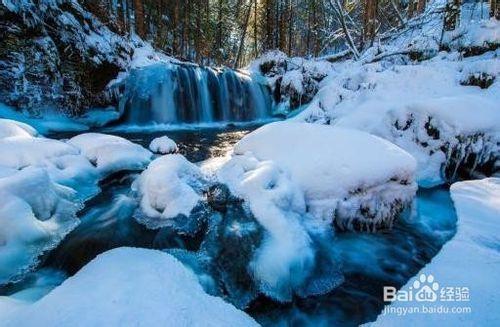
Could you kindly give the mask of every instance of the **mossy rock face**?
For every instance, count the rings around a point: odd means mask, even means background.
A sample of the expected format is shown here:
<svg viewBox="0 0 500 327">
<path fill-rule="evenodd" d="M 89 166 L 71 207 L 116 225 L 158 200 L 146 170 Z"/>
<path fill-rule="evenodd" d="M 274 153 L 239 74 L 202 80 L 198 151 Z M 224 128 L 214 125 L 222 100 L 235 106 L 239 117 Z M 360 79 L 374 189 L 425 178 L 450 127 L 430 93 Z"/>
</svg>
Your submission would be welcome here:
<svg viewBox="0 0 500 327">
<path fill-rule="evenodd" d="M 45 108 L 55 108 L 68 115 L 79 115 L 89 107 L 113 105 L 115 100 L 106 89 L 107 84 L 116 77 L 119 71 L 125 69 L 133 51 L 125 39 L 114 33 L 97 20 L 95 16 L 83 8 L 76 2 L 68 0 L 55 4 L 36 5 L 32 3 L 12 10 L 0 3 L 0 20 L 5 23 L 0 25 L 0 101 L 35 115 Z"/>
</svg>

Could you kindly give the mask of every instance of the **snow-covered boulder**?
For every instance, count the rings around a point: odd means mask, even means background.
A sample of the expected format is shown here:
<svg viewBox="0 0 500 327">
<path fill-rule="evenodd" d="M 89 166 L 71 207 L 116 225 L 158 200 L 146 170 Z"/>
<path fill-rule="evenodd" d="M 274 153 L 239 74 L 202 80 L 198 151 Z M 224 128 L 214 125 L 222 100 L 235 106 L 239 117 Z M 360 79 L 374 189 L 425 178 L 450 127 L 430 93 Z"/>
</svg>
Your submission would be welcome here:
<svg viewBox="0 0 500 327">
<path fill-rule="evenodd" d="M 477 57 L 473 57 L 458 61 L 458 54 L 445 54 L 416 65 L 396 65 L 383 62 L 364 65 L 357 63 L 336 65 L 336 73 L 324 81 L 324 86 L 308 108 L 294 118 L 299 121 L 312 122 L 362 130 L 386 139 L 411 153 L 418 160 L 417 177 L 419 185 L 427 187 L 453 182 L 459 178 L 467 178 L 493 174 L 498 167 L 494 163 L 499 159 L 500 129 L 500 112 L 497 107 L 500 100 L 500 66 L 493 52 Z"/>
<path fill-rule="evenodd" d="M 266 125 L 247 135 L 237 143 L 234 149 L 235 158 L 250 152 L 260 161 L 271 160 L 279 167 L 289 172 L 293 181 L 297 183 L 304 193 L 306 210 L 314 216 L 326 222 L 333 222 L 342 229 L 372 229 L 390 226 L 395 218 L 412 200 L 416 191 L 416 185 L 414 181 L 415 159 L 403 150 L 382 139 L 360 131 L 294 122 L 279 122 Z M 267 187 L 273 187 L 272 179 Z"/>
<path fill-rule="evenodd" d="M 396 301 L 386 308 L 387 314 L 379 316 L 373 326 L 400 326 L 411 321 L 411 325 L 418 326 L 441 325 L 449 326 L 466 325 L 495 325 L 500 319 L 498 308 L 500 304 L 500 297 L 498 291 L 498 271 L 500 271 L 500 255 L 498 251 L 499 237 L 498 239 L 500 216 L 500 178 L 489 178 L 483 180 L 459 182 L 451 185 L 451 194 L 458 216 L 456 235 L 447 243 L 443 247 L 436 257 L 418 273 L 418 279 L 423 274 L 428 278 L 424 281 L 424 285 L 437 286 L 433 291 L 436 296 L 435 301 L 423 303 L 433 307 L 443 306 L 448 314 L 429 314 L 399 315 L 395 313 L 398 307 L 412 307 L 422 303 L 413 301 Z M 415 290 L 416 279 L 411 279 L 401 290 L 408 292 L 423 289 L 420 280 Z M 458 299 L 453 296 L 453 301 L 447 300 L 447 293 L 448 288 L 461 290 Z M 451 313 L 454 307 L 462 310 L 462 313 Z M 428 276 L 432 276 L 433 281 L 429 282 Z M 468 296 L 462 299 L 461 295 Z"/>
<path fill-rule="evenodd" d="M 0 156 L 0 176 L 7 176 L 27 167 L 37 167 L 45 169 L 54 182 L 70 187 L 78 191 L 78 197 L 83 200 L 95 195 L 98 191 L 97 183 L 98 175 L 95 169 L 85 157 L 81 155 L 79 149 L 60 141 L 41 137 L 37 137 L 38 132 L 29 125 L 5 119 L 0 119 L 0 153 L 9 155 L 4 155 Z"/>
<path fill-rule="evenodd" d="M 44 252 L 56 246 L 64 237 L 68 233 L 78 225 L 79 221 L 76 217 L 76 213 L 79 207 L 74 200 L 76 191 L 53 182 L 45 169 L 28 167 L 7 177 L 0 178 L 0 285 L 17 279 L 37 264 L 39 256 Z"/>
<path fill-rule="evenodd" d="M 295 109 L 305 104 L 309 103 L 318 91 L 320 82 L 331 72 L 331 64 L 326 61 L 308 60 L 298 57 L 290 58 L 280 51 L 271 51 L 258 58 L 250 64 L 250 69 L 252 73 L 265 78 L 273 93 L 274 99 L 279 105 L 278 111 L 285 114 L 291 109 Z"/>
<path fill-rule="evenodd" d="M 145 168 L 150 161 L 152 156 L 151 152 L 139 145 L 117 136 L 97 133 L 86 133 L 75 136 L 66 142 L 79 149 L 97 169 L 103 176 L 121 170 L 140 170 Z"/>
<path fill-rule="evenodd" d="M 119 325 L 132 326 L 142 325 L 147 326 L 254 326 L 258 325 L 251 317 L 221 299 L 207 295 L 200 286 L 194 274 L 186 268 L 176 259 L 170 255 L 159 251 L 134 248 L 118 248 L 100 255 L 46 296 L 33 304 L 12 303 L 10 299 L 0 299 L 0 312 L 5 308 L 8 313 L 2 316 L 2 326 L 25 326 L 35 324 L 50 326 L 62 325 L 81 326 L 115 326 Z"/>
<path fill-rule="evenodd" d="M 171 139 L 167 136 L 161 136 L 163 137 L 159 137 L 152 140 L 149 146 L 149 150 L 157 154 L 168 154 L 177 152 L 178 148 L 177 149 L 177 144 Z"/>
<path fill-rule="evenodd" d="M 132 188 L 136 193 L 140 201 L 140 209 L 135 215 L 136 219 L 150 228 L 156 228 L 168 226 L 191 229 L 198 225 L 194 220 L 195 226 L 187 227 L 191 225 L 190 218 L 197 220 L 191 216 L 193 210 L 203 198 L 203 193 L 205 186 L 204 178 L 199 168 L 195 165 L 189 162 L 184 156 L 177 154 L 173 154 L 160 157 L 151 162 L 148 167 L 137 179 L 133 184 Z"/>
</svg>

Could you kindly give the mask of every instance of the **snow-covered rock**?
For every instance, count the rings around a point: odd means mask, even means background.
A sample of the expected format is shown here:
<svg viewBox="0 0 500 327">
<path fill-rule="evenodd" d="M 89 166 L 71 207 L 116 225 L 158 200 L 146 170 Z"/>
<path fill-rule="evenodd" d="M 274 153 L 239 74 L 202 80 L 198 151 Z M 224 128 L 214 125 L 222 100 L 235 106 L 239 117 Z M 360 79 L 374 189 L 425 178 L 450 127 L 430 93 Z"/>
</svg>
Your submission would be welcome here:
<svg viewBox="0 0 500 327">
<path fill-rule="evenodd" d="M 415 159 L 403 150 L 382 139 L 360 131 L 294 122 L 278 122 L 266 125 L 247 135 L 237 143 L 234 149 L 235 158 L 250 152 L 260 161 L 271 160 L 279 167 L 289 172 L 293 181 L 297 183 L 304 194 L 307 211 L 317 218 L 327 222 L 334 222 L 341 228 L 354 229 L 372 229 L 383 226 L 390 226 L 393 220 L 402 209 L 411 202 L 415 194 L 416 188 L 414 181 Z M 267 188 L 273 185 L 271 179 Z"/>
<path fill-rule="evenodd" d="M 88 9 L 92 7 L 87 1 L 61 0 L 56 1 L 52 0 L 6 0 L 0 2 L 0 20 L 5 23 L 0 26 L 0 49 L 0 101 L 33 113 L 40 114 L 48 107 L 54 107 L 63 112 L 70 114 L 77 114 L 89 107 L 104 107 L 111 104 L 115 101 L 105 90 L 108 82 L 116 77 L 119 71 L 127 68 L 133 50 L 127 39 L 113 32 L 96 18 Z"/>
<path fill-rule="evenodd" d="M 331 65 L 329 62 L 320 60 L 308 60 L 298 57 L 290 58 L 280 51 L 270 51 L 253 61 L 250 65 L 250 71 L 257 76 L 263 76 L 273 92 L 274 99 L 279 105 L 277 111 L 285 115 L 290 109 L 295 109 L 310 102 L 319 89 L 319 84 L 331 71 Z"/>
<path fill-rule="evenodd" d="M 399 315 L 393 311 L 379 317 L 373 326 L 399 326 L 408 322 L 415 326 L 441 325 L 446 326 L 469 325 L 494 325 L 500 320 L 500 314 L 498 310 L 500 299 L 498 291 L 498 279 L 497 275 L 500 270 L 500 255 L 498 249 L 500 241 L 498 235 L 500 215 L 500 178 L 489 178 L 483 180 L 459 182 L 451 185 L 451 194 L 458 216 L 456 235 L 447 243 L 443 247 L 435 258 L 419 272 L 418 277 L 422 275 L 428 276 L 432 275 L 434 280 L 430 285 L 437 282 L 436 300 L 423 303 L 433 307 L 443 306 L 449 312 L 442 314 L 427 314 L 419 313 L 411 315 Z M 442 301 L 443 292 L 449 287 L 462 289 L 466 288 L 469 297 L 460 301 Z M 412 307 L 422 303 L 413 301 L 395 301 L 386 310 L 395 310 L 399 307 Z M 407 292 L 414 288 L 416 279 L 412 279 L 401 289 Z M 470 308 L 470 312 L 455 313 L 451 311 L 455 308 Z"/>
<path fill-rule="evenodd" d="M 177 152 L 178 149 L 176 143 L 171 139 L 167 136 L 161 136 L 163 137 L 159 137 L 152 140 L 149 146 L 149 150 L 157 154 L 168 154 Z"/>
<path fill-rule="evenodd" d="M 5 154 L 9 154 L 0 156 L 0 175 L 4 176 L 13 174 L 26 167 L 37 167 L 45 169 L 54 182 L 70 187 L 78 191 L 78 197 L 83 200 L 95 195 L 98 191 L 97 183 L 98 175 L 94 168 L 85 157 L 81 155 L 78 149 L 63 142 L 51 139 L 41 137 L 37 137 L 38 132 L 29 125 L 5 119 L 0 119 L 0 153 Z"/>
<path fill-rule="evenodd" d="M 490 175 L 494 172 L 494 163 L 498 160 L 500 135 L 499 87 L 500 65 L 494 53 L 488 53 L 478 57 L 472 57 L 459 61 L 458 54 L 443 54 L 435 58 L 416 65 L 399 65 L 380 62 L 371 64 L 351 63 L 343 63 L 335 66 L 336 72 L 331 74 L 324 82 L 324 86 L 308 108 L 296 116 L 296 120 L 326 124 L 363 130 L 389 140 L 412 154 L 418 161 L 417 175 L 418 183 L 422 186 L 432 186 L 447 182 L 452 182 L 459 177 L 473 177 L 478 173 Z M 483 74 L 487 80 L 482 79 Z"/>
<path fill-rule="evenodd" d="M 79 149 L 97 169 L 103 175 L 122 170 L 139 170 L 145 168 L 150 161 L 152 156 L 151 152 L 139 145 L 117 136 L 97 133 L 86 133 L 75 136 L 66 142 Z"/>
<path fill-rule="evenodd" d="M 75 201 L 75 191 L 71 189 L 55 183 L 50 178 L 45 169 L 29 167 L 7 177 L 0 178 L 0 284 L 15 280 L 35 266 L 39 257 L 42 253 L 55 247 L 64 237 L 68 233 L 78 225 L 79 221 L 76 217 L 76 213 L 79 207 Z"/>
<path fill-rule="evenodd" d="M 81 326 L 113 326 L 117 325 L 132 326 L 252 326 L 258 325 L 251 317 L 221 299 L 207 295 L 200 286 L 194 274 L 183 266 L 179 261 L 168 254 L 159 251 L 134 248 L 118 248 L 100 255 L 46 296 L 33 304 L 25 304 L 0 297 L 0 312 L 6 310 L 7 314 L 2 314 L 2 326 L 29 326 L 35 324 L 50 326 L 62 325 Z"/>
<path fill-rule="evenodd" d="M 132 189 L 136 192 L 140 202 L 140 211 L 135 216 L 138 221 L 151 228 L 157 228 L 176 224 L 178 216 L 182 216 L 182 220 L 188 220 L 192 211 L 195 207 L 202 199 L 204 187 L 204 178 L 199 168 L 195 165 L 191 163 L 183 156 L 179 154 L 173 154 L 160 157 L 151 162 L 148 167 L 138 178 L 132 185 Z"/>
<path fill-rule="evenodd" d="M 300 222 L 305 212 L 305 203 L 303 195 L 299 187 L 290 180 L 289 176 L 274 163 L 270 161 L 260 161 L 250 155 L 242 155 L 234 158 L 223 166 L 218 172 L 219 180 L 228 185 L 233 194 L 245 200 L 258 222 L 266 231 L 265 237 L 250 265 L 252 274 L 257 280 L 260 291 L 275 299 L 283 301 L 291 298 L 292 293 L 301 285 L 308 276 L 313 268 L 315 255 L 310 237 Z"/>
</svg>

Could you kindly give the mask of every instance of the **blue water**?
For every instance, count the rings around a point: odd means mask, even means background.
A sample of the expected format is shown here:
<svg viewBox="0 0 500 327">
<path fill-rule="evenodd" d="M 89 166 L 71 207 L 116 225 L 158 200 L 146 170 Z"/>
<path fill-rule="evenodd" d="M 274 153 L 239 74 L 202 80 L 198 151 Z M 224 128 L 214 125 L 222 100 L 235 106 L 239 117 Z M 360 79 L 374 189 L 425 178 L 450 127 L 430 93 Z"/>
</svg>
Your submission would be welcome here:
<svg viewBox="0 0 500 327">
<path fill-rule="evenodd" d="M 375 320 L 383 308 L 382 295 L 383 285 L 401 287 L 438 253 L 443 244 L 455 234 L 456 216 L 447 188 L 419 189 L 413 208 L 398 220 L 392 230 L 371 234 L 348 232 L 337 234 L 331 246 L 340 259 L 345 281 L 340 287 L 327 295 L 305 299 L 296 298 L 292 303 L 278 304 L 263 298 L 257 300 L 247 311 L 263 325 L 318 326 L 322 325 L 329 326 L 333 325 L 352 326 Z M 137 205 L 134 199 L 128 196 L 130 185 L 136 175 L 132 173 L 124 173 L 109 178 L 101 184 L 103 192 L 87 203 L 85 209 L 80 212 L 81 224 L 54 250 L 44 257 L 42 267 L 19 283 L 1 288 L 0 295 L 18 295 L 28 299 L 36 300 L 74 273 L 100 253 L 121 246 L 131 246 L 161 249 L 176 247 L 196 250 L 202 237 L 177 237 L 161 231 L 151 231 L 136 222 L 131 216 Z M 257 126 L 248 126 L 244 128 L 232 127 L 220 129 L 171 131 L 166 134 L 176 141 L 182 153 L 191 161 L 195 162 L 225 154 L 244 135 Z M 151 140 L 165 132 L 123 132 L 114 132 L 132 141 L 147 146 Z M 72 134 L 58 134 L 62 139 Z"/>
</svg>

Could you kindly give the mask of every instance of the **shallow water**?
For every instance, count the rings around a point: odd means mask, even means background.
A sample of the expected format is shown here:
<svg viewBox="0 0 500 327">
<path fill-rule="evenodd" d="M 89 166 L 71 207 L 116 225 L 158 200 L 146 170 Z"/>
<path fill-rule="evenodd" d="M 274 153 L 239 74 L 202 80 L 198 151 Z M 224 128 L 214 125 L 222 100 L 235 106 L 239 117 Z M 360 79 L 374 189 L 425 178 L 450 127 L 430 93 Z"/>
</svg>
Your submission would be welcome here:
<svg viewBox="0 0 500 327">
<path fill-rule="evenodd" d="M 400 287 L 436 255 L 441 247 L 455 233 L 456 217 L 448 190 L 444 188 L 419 190 L 412 212 L 408 212 L 396 222 L 393 230 L 370 234 L 346 232 L 337 234 L 335 240 L 331 245 L 338 257 L 345 275 L 345 282 L 330 294 L 306 299 L 295 298 L 293 303 L 280 305 L 263 298 L 253 304 L 248 312 L 264 325 L 274 325 L 279 324 L 296 326 L 311 325 L 356 325 L 374 320 L 383 308 L 382 295 L 383 285 Z M 176 237 L 162 230 L 152 231 L 137 223 L 132 216 L 138 203 L 129 195 L 130 185 L 137 174 L 131 172 L 112 176 L 102 183 L 102 193 L 87 203 L 85 209 L 80 212 L 81 223 L 57 248 L 46 255 L 39 270 L 19 283 L 0 289 L 0 295 L 21 294 L 26 299 L 36 300 L 63 281 L 65 276 L 74 274 L 97 255 L 107 250 L 122 246 L 130 246 L 161 249 L 177 247 L 196 250 L 202 237 Z M 238 140 L 257 126 L 245 126 L 220 129 L 190 130 L 147 133 L 134 131 L 113 133 L 145 146 L 155 137 L 167 135 L 177 142 L 181 153 L 191 161 L 196 162 L 227 153 Z M 55 135 L 60 138 L 72 137 L 70 133 Z"/>
</svg>

